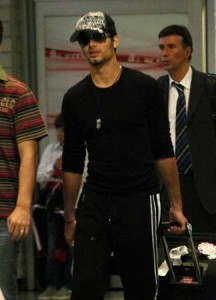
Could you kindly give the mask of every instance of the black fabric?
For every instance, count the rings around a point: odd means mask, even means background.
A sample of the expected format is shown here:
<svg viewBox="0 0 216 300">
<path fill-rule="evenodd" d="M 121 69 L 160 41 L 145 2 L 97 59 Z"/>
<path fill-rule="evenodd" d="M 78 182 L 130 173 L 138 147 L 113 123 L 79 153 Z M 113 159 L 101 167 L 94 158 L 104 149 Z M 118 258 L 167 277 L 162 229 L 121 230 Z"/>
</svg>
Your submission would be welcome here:
<svg viewBox="0 0 216 300">
<path fill-rule="evenodd" d="M 47 249 L 47 211 L 43 209 L 35 209 L 32 214 L 39 236 L 39 237 L 42 247 L 41 251 L 37 249 L 35 243 L 35 256 L 34 254 L 35 262 L 35 277 L 36 289 L 42 290 L 45 289 L 46 285 L 46 274 L 45 269 L 46 271 Z"/>
<path fill-rule="evenodd" d="M 191 171 L 185 175 L 179 175 L 180 181 L 180 185 L 183 202 L 183 211 L 186 216 L 188 220 L 193 226 L 193 231 L 196 233 L 207 233 L 209 232 L 216 233 L 216 214 L 211 214 L 207 213 L 203 206 L 196 189 L 193 171 Z M 162 221 L 169 221 L 169 207 L 170 207 L 168 195 L 166 190 L 163 185 L 161 192 L 161 198 L 162 218 L 161 216 Z M 188 199 L 188 195 L 190 195 L 189 197 Z"/>
<path fill-rule="evenodd" d="M 208 89 L 210 94 L 210 98 L 212 102 L 213 106 L 213 108 L 212 119 L 214 120 L 215 128 L 216 131 L 216 74 L 212 74 L 211 73 L 207 74 L 207 81 Z"/>
<path fill-rule="evenodd" d="M 155 224 L 159 218 L 157 209 L 159 204 L 155 196 L 147 197 L 141 193 L 128 196 L 116 196 L 106 193 L 100 193 L 90 192 L 82 195 L 78 203 L 76 228 L 74 246 L 74 261 L 72 295 L 73 300 L 102 300 L 105 293 L 108 287 L 110 271 L 110 255 L 113 250 L 116 265 L 124 287 L 125 300 L 132 300 L 155 299 L 155 295 L 157 288 L 157 273 L 155 269 L 157 252 L 156 239 L 156 228 L 159 224 Z M 146 284 L 149 289 L 144 289 Z"/>
<path fill-rule="evenodd" d="M 63 209 L 63 191 L 58 189 L 47 190 L 46 188 L 40 190 L 36 201 L 35 204 L 38 205 L 44 206 L 49 212 L 53 211 L 57 208 L 59 209 Z"/>
<path fill-rule="evenodd" d="M 169 133 L 169 125 L 165 110 L 162 90 L 154 79 L 140 72 L 128 69 L 123 67 L 121 76 L 109 93 L 109 97 L 105 97 L 98 107 L 98 101 L 95 95 L 95 89 L 90 77 L 88 76 L 72 88 L 65 94 L 63 102 L 62 111 L 65 127 L 65 135 L 63 157 L 63 170 L 68 172 L 83 173 L 85 150 L 87 144 L 89 162 L 88 167 L 88 175 L 85 187 L 92 190 L 115 193 L 130 193 L 136 191 L 141 191 L 150 194 L 158 192 L 158 182 L 154 168 L 154 160 L 169 157 L 173 157 L 174 155 Z M 99 110 L 101 110 L 101 130 L 96 129 L 96 122 Z"/>
</svg>

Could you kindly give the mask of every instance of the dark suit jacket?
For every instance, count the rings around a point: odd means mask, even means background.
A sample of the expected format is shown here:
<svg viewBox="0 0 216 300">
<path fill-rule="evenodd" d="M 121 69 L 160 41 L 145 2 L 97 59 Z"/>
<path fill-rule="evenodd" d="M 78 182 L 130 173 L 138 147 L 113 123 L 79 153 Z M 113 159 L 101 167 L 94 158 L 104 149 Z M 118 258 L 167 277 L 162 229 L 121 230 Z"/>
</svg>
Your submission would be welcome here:
<svg viewBox="0 0 216 300">
<path fill-rule="evenodd" d="M 205 210 L 209 213 L 216 213 L 216 137 L 214 123 L 212 116 L 214 112 L 213 100 L 211 99 L 209 89 L 207 85 L 207 75 L 194 69 L 193 69 L 188 111 L 187 120 L 187 124 L 188 136 L 192 158 L 195 185 L 199 196 Z M 167 74 L 158 79 L 164 89 L 166 104 L 168 113 L 169 79 Z"/>
</svg>

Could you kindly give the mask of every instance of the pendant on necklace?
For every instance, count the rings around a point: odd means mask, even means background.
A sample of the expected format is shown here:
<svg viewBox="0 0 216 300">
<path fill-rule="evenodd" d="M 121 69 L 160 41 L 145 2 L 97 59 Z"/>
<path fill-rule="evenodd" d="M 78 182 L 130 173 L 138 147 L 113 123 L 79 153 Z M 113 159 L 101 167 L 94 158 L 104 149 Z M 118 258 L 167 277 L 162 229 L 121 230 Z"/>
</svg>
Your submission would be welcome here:
<svg viewBox="0 0 216 300">
<path fill-rule="evenodd" d="M 96 119 L 96 129 L 99 129 L 97 130 L 101 129 L 101 125 L 102 121 L 99 117 L 99 119 Z"/>
</svg>

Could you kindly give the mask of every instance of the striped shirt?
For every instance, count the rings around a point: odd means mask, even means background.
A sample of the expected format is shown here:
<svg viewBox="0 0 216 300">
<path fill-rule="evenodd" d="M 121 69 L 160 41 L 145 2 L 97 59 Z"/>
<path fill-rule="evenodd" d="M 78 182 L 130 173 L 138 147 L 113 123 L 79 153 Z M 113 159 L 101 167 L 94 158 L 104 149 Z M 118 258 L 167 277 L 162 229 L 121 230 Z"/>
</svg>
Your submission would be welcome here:
<svg viewBox="0 0 216 300">
<path fill-rule="evenodd" d="M 18 173 L 20 164 L 20 160 L 17 145 L 21 142 L 35 139 L 39 140 L 47 135 L 47 131 L 36 101 L 35 97 L 30 89 L 23 83 L 5 73 L 2 67 L 0 65 L 0 218 L 7 218 L 7 217 L 15 207 L 18 191 Z"/>
</svg>

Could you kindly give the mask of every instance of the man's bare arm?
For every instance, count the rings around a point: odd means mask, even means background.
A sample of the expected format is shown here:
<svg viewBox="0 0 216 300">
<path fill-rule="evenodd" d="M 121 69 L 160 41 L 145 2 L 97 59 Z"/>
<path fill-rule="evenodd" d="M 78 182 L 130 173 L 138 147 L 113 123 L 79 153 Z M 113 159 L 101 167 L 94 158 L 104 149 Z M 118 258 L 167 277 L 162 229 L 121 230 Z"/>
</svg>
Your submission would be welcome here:
<svg viewBox="0 0 216 300">
<path fill-rule="evenodd" d="M 26 236 L 29 232 L 31 215 L 31 204 L 33 196 L 35 185 L 36 176 L 37 160 L 37 150 L 38 148 L 36 140 L 28 140 L 30 141 L 25 141 L 18 144 L 18 149 L 20 158 L 19 181 L 18 194 L 16 206 L 14 210 L 7 219 L 8 229 L 11 234 L 13 239 L 16 240 Z"/>
<path fill-rule="evenodd" d="M 63 172 L 63 180 L 64 200 L 64 209 L 65 229 L 65 238 L 69 246 L 70 246 L 71 248 L 74 235 L 75 225 L 75 212 L 76 204 L 78 196 L 82 181 L 82 175 L 75 173 L 67 172 Z"/>
</svg>

